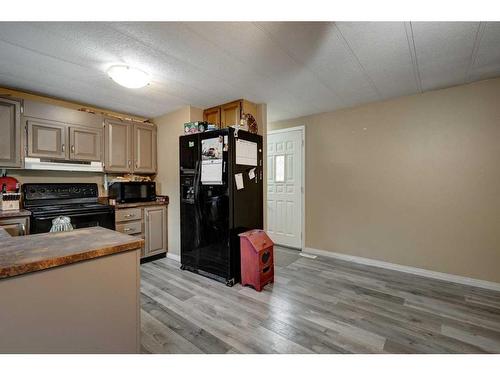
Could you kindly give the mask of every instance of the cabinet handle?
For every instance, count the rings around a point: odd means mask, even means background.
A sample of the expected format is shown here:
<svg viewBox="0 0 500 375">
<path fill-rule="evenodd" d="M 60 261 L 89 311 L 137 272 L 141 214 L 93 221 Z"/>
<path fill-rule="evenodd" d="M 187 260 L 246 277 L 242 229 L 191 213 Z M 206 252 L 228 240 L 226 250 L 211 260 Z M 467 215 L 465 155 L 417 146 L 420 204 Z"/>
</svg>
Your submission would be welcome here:
<svg viewBox="0 0 500 375">
<path fill-rule="evenodd" d="M 124 232 L 127 232 L 131 230 L 131 228 L 124 228 Z"/>
<path fill-rule="evenodd" d="M 135 161 L 135 168 L 138 169 L 139 167 L 138 168 L 138 163 L 139 162 Z"/>
<path fill-rule="evenodd" d="M 135 216 L 135 214 L 128 214 L 124 216 L 127 218 L 129 218 Z"/>
<path fill-rule="evenodd" d="M 128 165 L 130 168 L 131 164 L 131 160 L 128 160 Z"/>
<path fill-rule="evenodd" d="M 62 144 L 62 152 L 65 152 L 65 144 Z"/>
<path fill-rule="evenodd" d="M 21 224 L 21 234 L 19 235 L 24 235 L 22 236 L 26 235 L 26 228 L 25 224 Z"/>
<path fill-rule="evenodd" d="M 74 153 L 75 151 L 75 146 L 73 145 L 71 145 L 71 152 Z"/>
</svg>

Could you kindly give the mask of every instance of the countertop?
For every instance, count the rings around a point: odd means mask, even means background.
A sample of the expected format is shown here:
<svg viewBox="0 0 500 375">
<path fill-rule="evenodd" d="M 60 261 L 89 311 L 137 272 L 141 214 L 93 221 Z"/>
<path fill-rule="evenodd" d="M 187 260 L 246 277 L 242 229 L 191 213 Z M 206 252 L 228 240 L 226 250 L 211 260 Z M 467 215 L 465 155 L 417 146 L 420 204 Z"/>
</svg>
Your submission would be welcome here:
<svg viewBox="0 0 500 375">
<path fill-rule="evenodd" d="M 141 248 L 144 242 L 142 239 L 100 227 L 90 227 L 67 232 L 46 233 L 13 237 L 0 237 L 0 279 L 15 276 L 100 257 Z"/>
<path fill-rule="evenodd" d="M 126 203 L 119 203 L 115 204 L 115 208 L 119 209 L 128 208 L 138 207 L 153 206 L 164 205 L 168 205 L 169 203 L 168 198 L 167 201 L 163 203 L 158 202 L 154 201 L 150 202 L 146 202 Z"/>
<path fill-rule="evenodd" d="M 20 209 L 22 210 L 0 210 L 0 219 L 2 218 L 21 217 L 26 217 L 31 215 L 31 212 L 28 210 Z"/>
</svg>

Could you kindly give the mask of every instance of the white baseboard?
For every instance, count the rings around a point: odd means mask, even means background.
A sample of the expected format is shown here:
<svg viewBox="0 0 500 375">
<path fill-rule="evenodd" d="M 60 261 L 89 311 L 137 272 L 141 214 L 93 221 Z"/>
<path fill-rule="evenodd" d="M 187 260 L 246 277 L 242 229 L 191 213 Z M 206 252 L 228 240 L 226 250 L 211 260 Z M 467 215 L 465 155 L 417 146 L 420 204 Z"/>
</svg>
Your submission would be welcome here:
<svg viewBox="0 0 500 375">
<path fill-rule="evenodd" d="M 352 262 L 372 266 L 398 271 L 430 278 L 451 282 L 492 290 L 500 291 L 500 283 L 477 279 L 451 274 L 434 271 L 382 261 L 357 256 L 353 256 L 329 251 L 311 248 L 306 247 L 303 251 L 305 253 L 313 254 Z"/>
<path fill-rule="evenodd" d="M 170 252 L 167 252 L 167 258 L 171 259 L 180 263 L 181 259 L 180 261 L 180 255 L 178 254 L 174 254 Z"/>
</svg>

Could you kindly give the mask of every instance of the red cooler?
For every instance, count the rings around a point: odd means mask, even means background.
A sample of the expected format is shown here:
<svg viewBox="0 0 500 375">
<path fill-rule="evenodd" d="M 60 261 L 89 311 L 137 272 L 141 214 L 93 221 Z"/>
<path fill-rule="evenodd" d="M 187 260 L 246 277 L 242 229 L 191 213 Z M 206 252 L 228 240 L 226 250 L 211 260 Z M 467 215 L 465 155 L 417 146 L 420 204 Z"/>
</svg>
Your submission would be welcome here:
<svg viewBox="0 0 500 375">
<path fill-rule="evenodd" d="M 274 264 L 273 249 L 274 243 L 263 230 L 252 230 L 240 234 L 241 262 L 241 284 L 244 286 L 248 285 L 252 286 L 259 292 L 268 283 L 273 283 L 274 279 Z"/>
</svg>

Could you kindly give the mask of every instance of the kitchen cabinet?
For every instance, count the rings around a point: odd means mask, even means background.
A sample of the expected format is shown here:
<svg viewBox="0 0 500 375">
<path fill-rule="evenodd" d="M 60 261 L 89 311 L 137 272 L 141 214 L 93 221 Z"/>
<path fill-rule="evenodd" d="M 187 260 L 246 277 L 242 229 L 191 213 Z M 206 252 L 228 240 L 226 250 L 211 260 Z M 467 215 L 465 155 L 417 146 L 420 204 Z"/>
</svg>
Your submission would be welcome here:
<svg viewBox="0 0 500 375">
<path fill-rule="evenodd" d="M 145 232 L 145 247 L 144 252 L 146 257 L 148 256 L 155 255 L 159 253 L 166 252 L 167 244 L 166 231 L 167 225 L 166 206 L 153 206 L 144 208 Z"/>
<path fill-rule="evenodd" d="M 166 253 L 167 249 L 167 206 L 164 204 L 159 204 L 155 202 L 150 202 L 146 203 L 126 204 L 121 205 L 117 204 L 115 207 L 115 229 L 120 232 L 145 239 L 145 243 L 141 251 L 141 258 L 146 258 L 150 256 Z"/>
<path fill-rule="evenodd" d="M 105 120 L 105 170 L 109 172 L 132 172 L 132 133 L 133 129 L 131 124 L 117 120 Z"/>
<path fill-rule="evenodd" d="M 215 124 L 219 126 L 220 126 L 221 122 L 221 108 L 222 107 L 219 106 L 215 107 L 204 110 L 203 114 L 204 118 L 204 122 L 205 121 L 211 124 Z"/>
<path fill-rule="evenodd" d="M 27 155 L 31 157 L 68 160 L 91 161 L 101 161 L 102 135 L 102 129 L 90 127 L 75 126 L 55 121 L 32 119 L 27 120 L 27 121 Z"/>
<path fill-rule="evenodd" d="M 66 124 L 47 120 L 27 120 L 27 138 L 28 148 L 27 153 L 29 157 L 58 159 L 68 159 L 67 140 L 68 135 L 67 134 L 68 127 Z"/>
<path fill-rule="evenodd" d="M 81 127 L 70 127 L 70 159 L 74 160 L 89 161 L 96 161 L 101 159 L 102 130 L 98 129 Z"/>
<path fill-rule="evenodd" d="M 20 113 L 21 115 L 21 103 L 15 100 L 0 98 L 0 167 L 18 168 L 22 167 L 21 151 L 22 147 Z"/>
<path fill-rule="evenodd" d="M 134 173 L 155 173 L 156 170 L 157 140 L 156 128 L 150 125 L 134 124 Z"/>
<path fill-rule="evenodd" d="M 29 217 L 10 217 L 8 218 L 0 218 L 0 227 L 2 228 L 10 234 L 10 236 L 20 236 L 29 234 Z"/>
<path fill-rule="evenodd" d="M 105 120 L 105 171 L 110 172 L 135 173 L 155 173 L 157 169 L 157 132 L 154 126 L 146 124 L 136 124 L 118 120 Z"/>
<path fill-rule="evenodd" d="M 203 113 L 205 121 L 219 125 L 221 129 L 224 128 L 240 124 L 241 117 L 245 114 L 252 114 L 255 119 L 257 112 L 257 108 L 255 104 L 243 99 L 234 101 L 211 108 L 205 109 Z"/>
<path fill-rule="evenodd" d="M 221 106 L 221 128 L 224 128 L 235 125 L 239 125 L 242 113 L 241 101 L 236 101 L 234 102 L 228 103 Z"/>
</svg>

